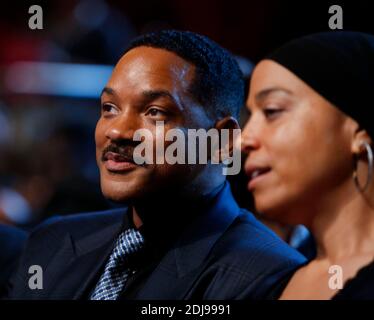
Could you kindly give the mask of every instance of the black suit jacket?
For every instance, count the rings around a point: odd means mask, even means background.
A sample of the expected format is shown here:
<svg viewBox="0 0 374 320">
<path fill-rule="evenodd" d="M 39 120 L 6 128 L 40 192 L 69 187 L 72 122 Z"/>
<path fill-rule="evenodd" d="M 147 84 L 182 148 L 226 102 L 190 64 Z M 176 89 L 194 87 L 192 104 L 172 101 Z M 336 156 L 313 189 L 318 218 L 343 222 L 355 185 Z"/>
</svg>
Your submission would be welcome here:
<svg viewBox="0 0 374 320">
<path fill-rule="evenodd" d="M 133 277 L 128 280 L 121 298 L 126 299 L 154 300 L 163 299 L 179 300 L 186 299 L 263 299 L 276 297 L 296 268 L 305 262 L 305 258 L 289 246 L 270 230 L 262 224 L 249 212 L 238 207 L 227 183 L 203 214 L 194 219 L 162 253 L 150 254 L 153 258 L 144 260 L 142 269 Z M 97 282 L 118 235 L 129 223 L 126 208 L 55 218 L 45 223 L 31 235 L 17 271 L 12 277 L 8 299 L 86 299 Z M 40 265 L 43 269 L 43 289 L 31 290 L 28 286 L 29 275 L 27 271 L 30 265 Z"/>
<path fill-rule="evenodd" d="M 0 295 L 3 294 L 4 289 L 9 277 L 16 267 L 17 265 L 17 260 L 19 257 L 27 237 L 27 233 L 17 228 L 0 224 Z"/>
</svg>

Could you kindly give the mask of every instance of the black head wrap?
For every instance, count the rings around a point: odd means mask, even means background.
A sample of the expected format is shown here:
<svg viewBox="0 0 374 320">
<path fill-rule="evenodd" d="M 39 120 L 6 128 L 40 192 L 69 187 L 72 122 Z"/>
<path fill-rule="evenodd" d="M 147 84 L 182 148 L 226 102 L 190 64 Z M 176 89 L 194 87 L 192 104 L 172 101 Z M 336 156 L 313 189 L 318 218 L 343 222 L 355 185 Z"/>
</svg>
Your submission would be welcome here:
<svg viewBox="0 0 374 320">
<path fill-rule="evenodd" d="M 362 128 L 366 129 L 371 138 L 374 139 L 374 124 L 370 114 L 374 112 L 374 36 L 366 33 L 338 31 L 313 34 L 289 42 L 271 54 L 266 57 L 275 61 L 288 69 L 343 112 L 357 121 Z"/>
</svg>

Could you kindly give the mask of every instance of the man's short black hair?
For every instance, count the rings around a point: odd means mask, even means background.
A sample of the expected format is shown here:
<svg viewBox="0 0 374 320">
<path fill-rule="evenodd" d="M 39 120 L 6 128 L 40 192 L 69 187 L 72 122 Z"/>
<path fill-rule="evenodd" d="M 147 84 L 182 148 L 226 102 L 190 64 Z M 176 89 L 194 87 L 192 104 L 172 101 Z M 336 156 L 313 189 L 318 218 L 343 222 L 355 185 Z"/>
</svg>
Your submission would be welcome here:
<svg viewBox="0 0 374 320">
<path fill-rule="evenodd" d="M 146 34 L 132 41 L 126 52 L 134 48 L 142 46 L 164 49 L 174 53 L 191 63 L 195 66 L 195 75 L 189 90 L 193 97 L 204 107 L 206 107 L 209 115 L 216 119 L 224 117 L 229 115 L 238 118 L 241 107 L 244 105 L 245 85 L 243 75 L 236 61 L 231 54 L 213 41 L 206 37 L 189 31 L 164 30 L 158 32 Z"/>
</svg>

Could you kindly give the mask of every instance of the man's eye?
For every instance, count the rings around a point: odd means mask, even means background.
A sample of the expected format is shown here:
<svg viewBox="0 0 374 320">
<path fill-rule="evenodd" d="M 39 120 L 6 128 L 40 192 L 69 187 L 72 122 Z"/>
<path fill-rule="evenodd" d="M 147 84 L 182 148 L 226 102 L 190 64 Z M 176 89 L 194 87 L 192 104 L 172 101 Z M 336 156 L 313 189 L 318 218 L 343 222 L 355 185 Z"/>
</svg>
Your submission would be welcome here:
<svg viewBox="0 0 374 320">
<path fill-rule="evenodd" d="M 109 104 L 103 104 L 102 107 L 102 112 L 105 113 L 114 113 L 115 111 L 115 109 L 113 105 Z"/>
<path fill-rule="evenodd" d="M 152 107 L 147 110 L 146 115 L 149 115 L 154 117 L 161 116 L 165 116 L 166 114 L 166 112 L 158 108 L 156 108 Z"/>
</svg>

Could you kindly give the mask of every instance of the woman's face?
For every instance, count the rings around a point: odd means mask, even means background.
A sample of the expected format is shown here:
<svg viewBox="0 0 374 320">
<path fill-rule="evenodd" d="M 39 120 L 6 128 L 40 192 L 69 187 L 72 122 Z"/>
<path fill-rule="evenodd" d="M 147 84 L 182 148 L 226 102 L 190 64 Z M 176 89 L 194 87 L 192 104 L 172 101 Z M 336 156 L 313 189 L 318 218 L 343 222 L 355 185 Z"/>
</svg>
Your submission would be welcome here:
<svg viewBox="0 0 374 320">
<path fill-rule="evenodd" d="M 301 223 L 308 225 L 315 213 L 317 207 L 339 192 L 342 186 L 352 180 L 353 162 L 351 147 L 351 142 L 357 127 L 355 121 L 346 116 L 295 75 L 279 64 L 270 60 L 262 60 L 255 69 L 251 79 L 249 96 L 247 101 L 247 105 L 250 115 L 249 119 L 243 130 L 242 137 L 242 150 L 248 154 L 245 164 L 245 171 L 249 178 L 248 189 L 253 193 L 256 207 L 258 211 L 281 222 L 294 224 Z"/>
</svg>

